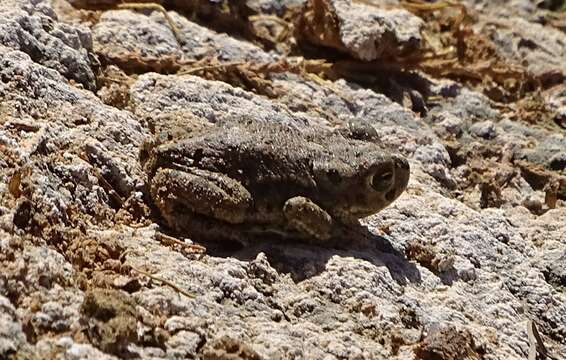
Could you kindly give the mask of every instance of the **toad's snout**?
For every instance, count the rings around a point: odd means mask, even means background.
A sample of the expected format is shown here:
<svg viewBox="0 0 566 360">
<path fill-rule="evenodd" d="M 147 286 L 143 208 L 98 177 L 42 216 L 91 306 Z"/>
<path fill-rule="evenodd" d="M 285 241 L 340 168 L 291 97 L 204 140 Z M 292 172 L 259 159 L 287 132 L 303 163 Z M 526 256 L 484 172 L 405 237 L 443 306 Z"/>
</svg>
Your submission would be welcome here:
<svg viewBox="0 0 566 360">
<path fill-rule="evenodd" d="M 383 194 L 383 198 L 389 203 L 393 202 L 406 188 L 409 180 L 410 172 L 409 162 L 403 157 L 399 155 L 391 155 L 391 160 L 383 163 L 369 176 L 369 184 L 376 192 Z"/>
<path fill-rule="evenodd" d="M 395 172 L 395 180 L 392 188 L 386 195 L 386 200 L 393 201 L 402 194 L 402 193 L 407 187 L 409 181 L 410 173 L 410 168 L 409 163 L 407 159 L 399 155 L 393 155 L 394 166 Z"/>
</svg>

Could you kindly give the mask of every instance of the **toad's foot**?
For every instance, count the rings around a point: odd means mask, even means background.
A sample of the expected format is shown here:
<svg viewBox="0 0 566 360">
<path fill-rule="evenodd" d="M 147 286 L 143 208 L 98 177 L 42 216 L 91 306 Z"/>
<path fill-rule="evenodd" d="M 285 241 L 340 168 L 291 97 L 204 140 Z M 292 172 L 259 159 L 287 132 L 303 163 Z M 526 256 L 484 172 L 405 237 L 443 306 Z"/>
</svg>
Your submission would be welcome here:
<svg viewBox="0 0 566 360">
<path fill-rule="evenodd" d="M 309 199 L 301 196 L 297 196 L 287 200 L 284 206 L 283 210 L 290 226 L 296 230 L 304 234 L 321 242 L 328 240 L 331 236 L 332 226 L 332 218 L 328 213 Z"/>
</svg>

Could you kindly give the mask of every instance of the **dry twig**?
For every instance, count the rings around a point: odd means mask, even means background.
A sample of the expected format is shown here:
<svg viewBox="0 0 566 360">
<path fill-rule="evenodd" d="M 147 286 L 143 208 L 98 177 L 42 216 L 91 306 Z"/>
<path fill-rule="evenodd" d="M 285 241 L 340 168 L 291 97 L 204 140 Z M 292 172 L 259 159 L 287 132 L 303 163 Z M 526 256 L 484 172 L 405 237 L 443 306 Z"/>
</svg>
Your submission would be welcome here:
<svg viewBox="0 0 566 360">
<path fill-rule="evenodd" d="M 117 5 L 117 8 L 121 9 L 138 10 L 143 10 L 145 9 L 158 11 L 162 13 L 166 19 L 166 20 L 171 28 L 174 35 L 180 47 L 184 41 L 181 32 L 167 12 L 165 8 L 161 5 L 156 3 L 137 3 L 133 2 L 131 3 L 122 3 Z"/>
<path fill-rule="evenodd" d="M 135 271 L 156 281 L 158 281 L 170 287 L 174 290 L 181 294 L 182 294 L 189 298 L 195 298 L 196 294 L 188 292 L 171 282 L 165 279 L 160 278 L 150 273 L 140 269 L 130 264 L 129 266 Z"/>
</svg>

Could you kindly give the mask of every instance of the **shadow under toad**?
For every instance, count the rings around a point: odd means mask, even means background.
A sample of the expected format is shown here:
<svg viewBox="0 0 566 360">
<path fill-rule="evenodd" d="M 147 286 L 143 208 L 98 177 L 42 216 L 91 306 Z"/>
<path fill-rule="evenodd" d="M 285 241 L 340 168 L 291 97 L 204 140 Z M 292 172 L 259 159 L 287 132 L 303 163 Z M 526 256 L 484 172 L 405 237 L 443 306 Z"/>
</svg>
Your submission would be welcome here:
<svg viewBox="0 0 566 360">
<path fill-rule="evenodd" d="M 207 255 L 221 257 L 233 257 L 243 261 L 253 261 L 259 253 L 264 253 L 270 265 L 280 273 L 288 273 L 295 282 L 302 281 L 321 273 L 326 269 L 328 261 L 334 256 L 355 258 L 369 262 L 375 266 L 387 268 L 392 278 L 400 285 L 405 285 L 409 283 L 421 283 L 421 275 L 416 265 L 408 260 L 404 253 L 396 249 L 387 238 L 371 233 L 365 226 L 359 226 L 344 235 L 342 241 L 336 241 L 333 246 L 321 245 L 314 245 L 302 242 L 277 239 L 273 239 L 266 237 L 260 241 L 255 241 L 244 246 L 235 243 L 199 242 L 207 248 Z"/>
</svg>

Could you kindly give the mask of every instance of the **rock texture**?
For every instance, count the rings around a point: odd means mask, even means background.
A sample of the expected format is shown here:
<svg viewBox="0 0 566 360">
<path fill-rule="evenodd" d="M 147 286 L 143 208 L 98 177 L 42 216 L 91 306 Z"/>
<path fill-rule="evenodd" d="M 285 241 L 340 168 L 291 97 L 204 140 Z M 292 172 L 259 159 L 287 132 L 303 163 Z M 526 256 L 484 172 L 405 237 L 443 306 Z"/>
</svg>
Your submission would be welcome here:
<svg viewBox="0 0 566 360">
<path fill-rule="evenodd" d="M 354 2 L 346 0 L 328 1 L 323 0 L 319 1 L 312 1 L 309 10 L 309 14 L 305 16 L 304 25 L 305 34 L 312 43 L 330 47 L 347 52 L 357 59 L 368 61 L 404 55 L 417 51 L 421 44 L 422 38 L 420 32 L 423 25 L 423 21 L 406 10 L 381 8 L 379 4 L 368 2 Z"/>
<path fill-rule="evenodd" d="M 326 80 L 304 69 L 320 63 L 284 64 L 285 54 L 267 51 L 240 36 L 224 35 L 197 23 L 174 2 L 180 12 L 168 12 L 185 40 L 180 45 L 162 13 L 149 11 L 79 9 L 89 1 L 50 1 L 23 0 L 0 3 L 0 310 L 0 358 L 113 359 L 117 358 L 290 359 L 525 359 L 536 344 L 527 329 L 534 322 L 548 354 L 557 359 L 566 358 L 566 192 L 565 167 L 566 139 L 559 112 L 564 105 L 564 85 L 559 83 L 522 102 L 504 106 L 462 83 L 420 74 L 431 100 L 417 113 L 406 106 L 409 92 L 414 111 L 419 95 L 403 90 L 404 82 L 395 80 L 400 100 L 381 94 L 378 86 L 364 86 L 348 79 Z M 344 131 L 351 123 L 366 125 L 367 133 L 345 132 L 403 154 L 410 160 L 411 178 L 408 189 L 393 205 L 363 221 L 369 240 L 344 249 L 268 240 L 246 248 L 211 246 L 205 253 L 182 234 L 172 234 L 149 204 L 139 157 L 145 142 L 155 131 L 195 116 L 206 122 L 275 121 L 298 127 L 319 127 Z M 339 26 L 330 45 L 325 39 L 309 44 L 334 47 L 358 62 L 421 52 L 420 18 L 390 2 L 382 8 L 348 1 L 308 1 L 305 6 L 331 5 Z M 563 76 L 565 32 L 522 15 L 521 7 L 493 38 L 509 61 L 526 57 L 531 72 L 551 75 L 550 85 Z M 489 3 L 472 2 L 482 30 L 496 12 Z M 278 15 L 287 6 L 251 0 L 247 7 Z M 259 64 L 276 63 L 285 69 L 267 72 Z M 541 102 L 546 110 L 526 116 Z"/>
<path fill-rule="evenodd" d="M 8 1 L 0 8 L 2 20 L 0 22 L 0 44 L 15 50 L 20 50 L 30 56 L 34 61 L 47 67 L 56 70 L 63 75 L 81 84 L 88 89 L 93 90 L 95 86 L 95 77 L 93 69 L 97 62 L 92 53 L 93 42 L 91 33 L 87 28 L 76 27 L 63 23 L 57 22 L 57 16 L 47 2 L 37 2 L 29 3 Z"/>
</svg>

